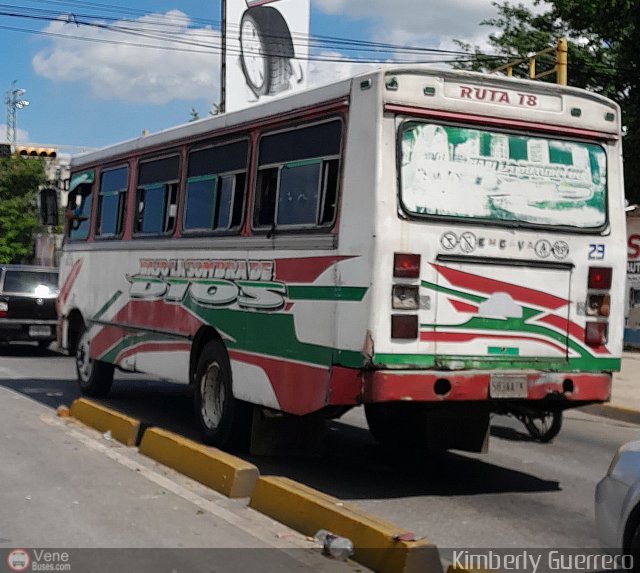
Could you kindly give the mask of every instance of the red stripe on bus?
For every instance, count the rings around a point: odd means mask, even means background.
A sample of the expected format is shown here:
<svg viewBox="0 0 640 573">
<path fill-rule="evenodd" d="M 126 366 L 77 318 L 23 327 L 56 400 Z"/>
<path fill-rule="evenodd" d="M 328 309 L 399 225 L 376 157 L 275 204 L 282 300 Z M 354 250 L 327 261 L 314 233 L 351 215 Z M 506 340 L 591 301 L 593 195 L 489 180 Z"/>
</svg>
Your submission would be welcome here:
<svg viewBox="0 0 640 573">
<path fill-rule="evenodd" d="M 282 411 L 298 415 L 302 415 L 316 411 L 324 407 L 329 401 L 329 383 L 330 377 L 328 368 L 288 361 L 284 359 L 246 353 L 239 350 L 229 349 L 228 352 L 231 359 L 260 367 L 266 374 L 270 382 Z"/>
<path fill-rule="evenodd" d="M 91 340 L 90 351 L 90 355 L 92 359 L 100 359 L 107 351 L 121 340 L 124 335 L 124 331 L 120 328 L 112 326 L 105 326 L 95 334 Z"/>
<path fill-rule="evenodd" d="M 289 283 L 312 283 L 325 271 L 333 265 L 343 260 L 354 258 L 353 256 L 323 256 L 319 257 L 284 258 L 275 260 L 275 274 L 274 279 Z"/>
<path fill-rule="evenodd" d="M 585 340 L 585 329 L 575 323 L 570 321 L 566 318 L 555 315 L 548 315 L 537 320 L 550 325 L 551 325 L 559 329 L 568 331 L 569 335 L 584 344 Z M 605 346 L 599 346 L 597 347 L 590 347 L 591 350 L 599 354 L 611 354 Z"/>
<path fill-rule="evenodd" d="M 567 300 L 562 298 L 529 288 L 491 279 L 432 263 L 432 266 L 452 284 L 458 287 L 472 289 L 487 294 L 492 294 L 496 292 L 505 292 L 509 294 L 516 300 L 526 303 L 554 310 L 568 304 Z"/>
<path fill-rule="evenodd" d="M 82 265 L 82 259 L 76 260 L 67 276 L 63 285 L 60 290 L 57 301 L 60 306 L 64 305 L 67 300 L 74 283 L 78 276 Z"/>
<path fill-rule="evenodd" d="M 204 322 L 178 304 L 171 304 L 162 300 L 152 301 L 145 301 L 131 300 L 113 317 L 112 322 L 184 335 L 194 335 Z"/>
</svg>

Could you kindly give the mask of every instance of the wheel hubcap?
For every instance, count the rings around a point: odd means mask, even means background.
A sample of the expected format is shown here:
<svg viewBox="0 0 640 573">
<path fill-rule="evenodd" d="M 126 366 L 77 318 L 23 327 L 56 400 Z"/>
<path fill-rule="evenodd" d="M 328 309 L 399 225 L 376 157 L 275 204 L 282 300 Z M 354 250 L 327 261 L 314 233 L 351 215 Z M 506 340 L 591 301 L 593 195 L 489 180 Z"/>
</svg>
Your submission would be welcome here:
<svg viewBox="0 0 640 573">
<path fill-rule="evenodd" d="M 225 388 L 222 382 L 220 368 L 219 364 L 215 362 L 209 365 L 200 382 L 201 408 L 201 417 L 206 427 L 212 430 L 217 429 L 221 421 L 224 412 Z"/>
<path fill-rule="evenodd" d="M 538 417 L 534 417 L 530 418 L 530 423 L 533 429 L 537 432 L 538 436 L 543 436 L 549 432 L 553 423 L 554 417 L 552 413 L 547 413 Z"/>
<path fill-rule="evenodd" d="M 88 336 L 84 333 L 79 342 L 76 354 L 76 361 L 78 372 L 82 381 L 85 382 L 89 380 L 91 374 L 92 364 L 92 360 L 90 356 L 90 344 Z"/>
</svg>

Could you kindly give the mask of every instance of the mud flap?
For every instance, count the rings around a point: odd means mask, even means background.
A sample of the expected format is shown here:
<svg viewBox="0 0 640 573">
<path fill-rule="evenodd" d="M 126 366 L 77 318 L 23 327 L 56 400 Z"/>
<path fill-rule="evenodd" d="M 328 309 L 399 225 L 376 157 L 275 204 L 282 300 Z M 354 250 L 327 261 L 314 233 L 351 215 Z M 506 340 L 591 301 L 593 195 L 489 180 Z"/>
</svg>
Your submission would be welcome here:
<svg viewBox="0 0 640 573">
<path fill-rule="evenodd" d="M 444 450 L 453 449 L 481 453 L 488 453 L 490 429 L 490 416 L 487 410 L 475 408 L 462 410 L 456 408 L 455 410 L 438 408 L 431 411 L 427 417 L 429 445 L 432 450 L 440 449 Z"/>
</svg>

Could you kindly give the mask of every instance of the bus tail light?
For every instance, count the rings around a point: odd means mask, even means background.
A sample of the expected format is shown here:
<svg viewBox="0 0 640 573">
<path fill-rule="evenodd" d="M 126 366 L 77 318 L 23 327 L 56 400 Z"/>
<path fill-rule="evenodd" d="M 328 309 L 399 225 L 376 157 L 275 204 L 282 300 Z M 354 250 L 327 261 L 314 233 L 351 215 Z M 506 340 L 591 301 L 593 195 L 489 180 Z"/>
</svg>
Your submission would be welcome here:
<svg viewBox="0 0 640 573">
<path fill-rule="evenodd" d="M 8 303 L 4 302 L 0 302 L 0 318 L 6 318 L 8 314 Z"/>
<path fill-rule="evenodd" d="M 399 278 L 419 278 L 420 266 L 420 260 L 421 258 L 419 254 L 394 253 L 394 277 Z"/>
<path fill-rule="evenodd" d="M 418 338 L 418 315 L 391 315 L 391 337 L 397 339 L 414 339 Z"/>
<path fill-rule="evenodd" d="M 586 315 L 592 317 L 602 319 L 597 322 L 587 322 L 585 328 L 585 343 L 590 346 L 596 347 L 605 345 L 608 341 L 608 319 L 610 312 L 611 301 L 609 292 L 591 292 L 594 291 L 607 291 L 611 288 L 612 282 L 612 267 L 589 267 L 588 274 L 588 290 L 586 304 Z"/>
<path fill-rule="evenodd" d="M 588 303 L 586 309 L 587 315 L 592 316 L 597 316 L 608 317 L 610 313 L 610 295 L 606 294 L 593 294 L 588 296 Z"/>
<path fill-rule="evenodd" d="M 585 332 L 585 341 L 587 345 L 594 347 L 602 346 L 606 344 L 608 340 L 608 324 L 605 322 L 587 322 Z"/>
<path fill-rule="evenodd" d="M 612 268 L 608 267 L 590 267 L 588 277 L 588 288 L 590 289 L 607 290 L 611 288 L 612 278 Z"/>
<path fill-rule="evenodd" d="M 417 310 L 419 307 L 419 287 L 416 285 L 394 285 L 392 292 L 392 308 L 398 310 Z"/>
</svg>

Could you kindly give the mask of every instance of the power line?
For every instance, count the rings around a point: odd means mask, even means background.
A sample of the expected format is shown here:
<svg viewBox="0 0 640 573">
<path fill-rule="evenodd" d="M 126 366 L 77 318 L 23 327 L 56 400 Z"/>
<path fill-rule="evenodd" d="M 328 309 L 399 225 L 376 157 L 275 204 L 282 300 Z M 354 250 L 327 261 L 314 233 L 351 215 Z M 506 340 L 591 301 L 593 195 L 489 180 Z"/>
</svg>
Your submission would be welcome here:
<svg viewBox="0 0 640 573">
<path fill-rule="evenodd" d="M 189 33 L 190 40 L 184 40 L 185 26 L 163 19 L 162 21 L 149 18 L 143 22 L 110 17 L 105 17 L 101 19 L 120 23 L 116 26 L 87 21 L 84 19 L 101 17 L 95 14 L 71 14 L 49 10 L 31 8 L 26 11 L 22 8 L 14 5 L 0 4 L 0 8 L 6 8 L 0 14 L 4 16 L 52 22 L 67 19 L 67 23 L 103 29 L 108 31 L 124 33 L 159 40 L 170 41 L 178 44 L 203 47 L 218 47 L 207 43 L 194 41 L 206 35 L 193 32 L 204 29 L 185 28 Z M 339 48 L 344 51 L 363 51 L 371 53 L 383 53 L 394 52 L 401 55 L 412 55 L 412 59 L 400 60 L 396 57 L 392 61 L 399 63 L 416 62 L 415 56 L 458 56 L 476 59 L 478 56 L 469 52 L 428 48 L 410 47 L 374 42 L 359 41 L 333 37 L 294 34 L 294 44 L 304 42 L 311 48 Z M 367 63 L 382 63 L 390 60 L 390 58 L 356 57 L 351 58 L 310 56 L 309 59 L 317 61 L 339 61 Z M 71 2 L 63 0 L 59 3 L 99 6 L 105 5 L 89 2 Z M 49 35 L 49 32 L 5 27 L 7 29 Z M 62 35 L 76 40 L 83 37 L 70 34 Z M 501 56 L 484 55 L 481 57 L 501 59 Z M 149 29 L 148 25 L 158 25 L 158 30 Z M 145 14 L 131 8 L 130 12 L 137 14 Z M 337 45 L 326 45 L 327 42 L 332 42 Z M 143 47 L 158 47 L 156 46 L 140 45 Z M 127 23 L 135 25 L 130 28 Z"/>
</svg>

